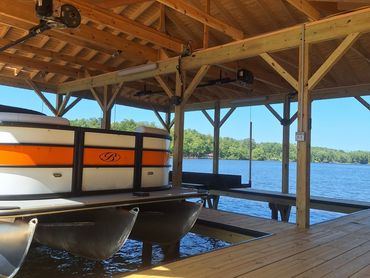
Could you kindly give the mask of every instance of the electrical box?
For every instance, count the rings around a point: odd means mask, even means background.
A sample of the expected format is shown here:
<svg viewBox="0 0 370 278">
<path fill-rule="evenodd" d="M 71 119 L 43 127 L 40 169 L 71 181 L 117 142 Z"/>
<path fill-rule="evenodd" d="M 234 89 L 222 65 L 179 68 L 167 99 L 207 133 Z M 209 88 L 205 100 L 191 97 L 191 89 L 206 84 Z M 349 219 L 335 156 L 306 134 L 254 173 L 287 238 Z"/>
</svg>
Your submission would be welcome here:
<svg viewBox="0 0 370 278">
<path fill-rule="evenodd" d="M 297 142 L 301 142 L 305 141 L 305 132 L 296 132 L 295 137 L 295 138 Z"/>
</svg>

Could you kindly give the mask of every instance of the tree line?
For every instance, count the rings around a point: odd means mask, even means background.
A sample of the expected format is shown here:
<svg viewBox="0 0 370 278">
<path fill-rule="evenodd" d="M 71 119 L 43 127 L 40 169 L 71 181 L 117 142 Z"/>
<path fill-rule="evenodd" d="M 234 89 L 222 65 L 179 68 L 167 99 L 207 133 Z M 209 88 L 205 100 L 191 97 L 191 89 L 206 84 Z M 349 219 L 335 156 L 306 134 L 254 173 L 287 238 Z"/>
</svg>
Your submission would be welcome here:
<svg viewBox="0 0 370 278">
<path fill-rule="evenodd" d="M 249 144 L 252 144 L 252 160 L 281 160 L 282 154 L 282 144 L 278 143 L 257 143 L 253 140 L 247 139 L 238 140 L 230 137 L 220 137 L 220 159 L 227 159 L 244 160 L 249 159 Z M 354 151 L 346 152 L 341 150 L 319 147 L 312 147 L 311 152 L 311 156 L 312 162 L 331 163 L 349 163 L 370 164 L 370 152 L 362 151 Z M 208 158 L 212 156 L 213 146 L 213 136 L 203 134 L 193 129 L 186 129 L 184 136 L 184 156 L 188 158 Z M 137 122 L 133 120 L 122 120 L 124 121 L 112 123 L 112 130 L 133 131 L 139 126 L 147 126 L 156 127 L 155 123 L 151 122 Z M 79 119 L 71 121 L 71 125 L 85 127 L 99 128 L 102 120 L 94 117 L 89 119 Z M 291 161 L 295 161 L 297 156 L 297 149 L 296 144 L 290 144 L 290 150 L 289 157 Z"/>
</svg>

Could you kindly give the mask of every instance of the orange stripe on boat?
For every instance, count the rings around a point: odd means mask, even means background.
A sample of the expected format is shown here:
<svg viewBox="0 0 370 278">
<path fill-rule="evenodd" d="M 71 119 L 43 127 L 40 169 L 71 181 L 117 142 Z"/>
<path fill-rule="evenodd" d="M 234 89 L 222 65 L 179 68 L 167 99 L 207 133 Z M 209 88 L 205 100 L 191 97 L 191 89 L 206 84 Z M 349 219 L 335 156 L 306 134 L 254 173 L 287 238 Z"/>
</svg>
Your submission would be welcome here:
<svg viewBox="0 0 370 278">
<path fill-rule="evenodd" d="M 113 166 L 127 166 L 134 165 L 135 154 L 135 150 L 124 150 L 114 149 L 84 148 L 84 165 L 87 166 L 108 166 L 106 165 Z"/>
<path fill-rule="evenodd" d="M 165 151 L 143 151 L 142 163 L 144 167 L 149 165 L 154 166 L 163 166 L 168 165 L 169 155 L 169 153 Z"/>
<path fill-rule="evenodd" d="M 0 145 L 0 165 L 5 166 L 40 166 L 55 165 L 72 166 L 73 162 L 73 156 L 74 148 L 72 147 L 41 146 L 34 146 L 12 145 Z"/>
</svg>

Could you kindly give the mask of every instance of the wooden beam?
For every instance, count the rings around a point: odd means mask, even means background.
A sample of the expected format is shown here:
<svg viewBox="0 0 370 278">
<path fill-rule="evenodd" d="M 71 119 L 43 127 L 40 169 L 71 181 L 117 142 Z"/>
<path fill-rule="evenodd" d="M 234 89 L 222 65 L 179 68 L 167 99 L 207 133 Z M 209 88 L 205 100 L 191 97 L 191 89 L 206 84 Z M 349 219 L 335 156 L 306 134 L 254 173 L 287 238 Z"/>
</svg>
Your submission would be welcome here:
<svg viewBox="0 0 370 278">
<path fill-rule="evenodd" d="M 295 48 L 300 45 L 300 35 L 302 27 L 300 25 L 273 32 L 207 49 L 194 52 L 191 56 L 182 58 L 182 66 L 183 70 L 190 70 L 198 68 L 205 64 L 221 64 L 244 59 L 256 56 L 262 53 L 270 53 Z M 306 32 L 306 43 L 318 43 L 345 36 L 352 33 L 364 33 L 370 31 L 370 8 L 369 8 L 335 16 L 328 18 L 305 24 Z M 129 76 L 120 76 L 118 71 L 89 78 L 81 79 L 77 81 L 64 83 L 59 88 L 61 92 L 75 91 L 87 89 L 92 85 L 99 86 L 117 83 L 121 81 L 131 81 L 153 77 L 155 75 L 175 73 L 177 71 L 178 57 L 159 61 L 157 69 L 143 73 L 134 74 Z"/>
<path fill-rule="evenodd" d="M 82 98 L 81 97 L 77 97 L 74 101 L 65 108 L 60 115 L 60 117 L 62 117 L 70 110 L 80 101 L 81 101 Z"/>
<path fill-rule="evenodd" d="M 56 116 L 58 116 L 62 115 L 71 96 L 71 93 L 67 93 L 64 97 L 63 100 L 60 105 L 59 108 L 58 110 L 57 108 L 57 112 Z M 63 97 L 62 95 L 56 95 L 59 96 Z"/>
<path fill-rule="evenodd" d="M 113 106 L 114 102 L 119 94 L 120 94 L 123 88 L 124 82 L 121 82 L 115 89 L 111 98 L 107 106 L 107 109 L 111 109 Z"/>
<path fill-rule="evenodd" d="M 118 7 L 123 6 L 140 3 L 146 2 L 151 0 L 104 0 L 96 4 L 98 5 L 98 6 L 106 9 L 110 9 Z"/>
<path fill-rule="evenodd" d="M 263 53 L 259 55 L 259 56 L 269 64 L 279 75 L 283 78 L 296 90 L 298 90 L 298 81 L 287 71 L 272 57 L 267 53 Z"/>
<path fill-rule="evenodd" d="M 291 125 L 297 118 L 298 116 L 298 112 L 295 112 L 295 114 L 293 114 L 289 120 L 289 124 Z M 311 93 L 312 95 L 314 94 L 312 93 Z"/>
<path fill-rule="evenodd" d="M 164 129 L 168 130 L 168 127 L 166 123 L 163 119 L 161 115 L 160 116 L 159 112 L 154 108 L 152 109 L 154 113 L 162 125 Z"/>
<path fill-rule="evenodd" d="M 109 107 L 108 103 L 109 103 L 110 96 L 112 92 L 112 85 L 106 85 L 105 87 L 104 85 L 103 98 L 103 116 L 101 124 L 101 128 L 104 129 L 109 130 L 111 127 L 111 108 L 113 107 Z"/>
<path fill-rule="evenodd" d="M 163 33 L 166 33 L 166 6 L 162 4 L 160 4 L 160 12 L 159 25 L 158 30 Z"/>
<path fill-rule="evenodd" d="M 209 27 L 205 24 L 204 23 L 203 30 L 203 48 L 205 49 L 209 47 Z M 208 16 L 210 13 L 210 0 L 206 0 L 206 4 L 205 11 Z"/>
<path fill-rule="evenodd" d="M 370 105 L 366 100 L 359 96 L 354 97 L 365 107 L 369 110 L 370 110 Z"/>
<path fill-rule="evenodd" d="M 220 122 L 220 127 L 224 126 L 223 125 L 228 119 L 236 109 L 236 107 L 233 107 L 229 109 L 229 110 L 224 116 Z"/>
<path fill-rule="evenodd" d="M 297 181 L 296 190 L 297 198 L 296 203 L 297 209 L 296 222 L 299 228 L 308 228 L 310 224 L 310 174 L 311 152 L 311 98 L 308 86 L 309 70 L 309 45 L 305 39 L 305 30 L 302 26 L 302 42 L 299 51 L 299 79 L 298 102 L 298 129 L 297 136 L 300 135 L 301 137 L 297 142 Z"/>
<path fill-rule="evenodd" d="M 175 96 L 175 95 L 173 91 L 169 86 L 167 83 L 161 76 L 157 75 L 155 76 L 154 76 L 156 80 L 159 84 L 170 99 L 174 96 Z"/>
<path fill-rule="evenodd" d="M 265 104 L 265 107 L 274 115 L 277 120 L 281 123 L 283 119 L 275 109 L 269 104 Z"/>
<path fill-rule="evenodd" d="M 155 61 L 157 58 L 157 52 L 156 50 L 114 35 L 83 24 L 81 24 L 79 28 L 73 29 L 55 30 L 48 30 L 44 35 L 63 41 L 68 41 L 69 43 L 93 49 L 111 55 L 117 50 L 121 50 L 122 54 L 121 55 L 127 59 L 142 61 L 148 60 Z M 28 31 L 30 28 L 39 23 L 39 19 L 34 15 L 34 6 L 32 2 L 16 0 L 4 0 L 0 2 L 0 22 L 7 24 L 13 25 Z"/>
<path fill-rule="evenodd" d="M 198 71 L 197 73 L 191 82 L 186 89 L 184 93 L 184 95 L 182 101 L 185 104 L 193 93 L 196 88 L 199 84 L 203 78 L 207 73 L 210 67 L 210 65 L 203 65 Z"/>
<path fill-rule="evenodd" d="M 20 50 L 55 60 L 65 61 L 71 63 L 82 66 L 88 69 L 92 69 L 104 71 L 109 72 L 117 70 L 117 68 L 107 65 L 99 63 L 96 63 L 80 57 L 63 54 L 53 51 L 46 49 L 35 47 L 24 43 L 11 47 L 14 49 Z M 10 43 L 13 41 L 1 38 L 0 39 L 0 45 L 5 45 Z"/>
<path fill-rule="evenodd" d="M 362 34 L 358 33 L 352 33 L 347 36 L 340 44 L 331 54 L 327 59 L 313 75 L 309 80 L 308 82 L 308 86 L 310 90 L 314 88 L 330 70 L 343 56 L 346 52 L 355 42 L 360 36 Z"/>
<path fill-rule="evenodd" d="M 208 113 L 207 111 L 202 109 L 201 111 L 213 127 L 215 126 L 215 122 L 214 121 Z"/>
<path fill-rule="evenodd" d="M 104 111 L 104 107 L 105 108 L 103 103 L 99 96 L 97 90 L 96 92 L 95 88 L 91 87 L 90 90 L 93 96 L 102 110 Z"/>
<path fill-rule="evenodd" d="M 160 32 L 154 29 L 142 24 L 138 22 L 117 14 L 105 9 L 89 3 L 85 0 L 63 0 L 62 2 L 70 4 L 78 8 L 81 13 L 81 15 L 91 19 L 97 22 L 111 27 L 117 30 L 144 40 L 149 41 L 155 44 L 160 46 L 174 51 L 178 53 L 181 53 L 183 46 L 183 42 L 168 35 Z"/>
<path fill-rule="evenodd" d="M 0 62 L 19 66 L 32 68 L 46 73 L 50 72 L 59 74 L 74 78 L 77 78 L 80 74 L 80 70 L 75 68 L 60 65 L 44 61 L 37 59 L 21 56 L 14 54 L 4 53 L 0 53 Z"/>
<path fill-rule="evenodd" d="M 304 14 L 309 18 L 309 20 L 313 21 L 317 20 L 321 18 L 321 14 L 320 13 L 312 4 L 305 0 L 286 0 L 286 1 L 298 10 Z"/>
<path fill-rule="evenodd" d="M 25 79 L 25 80 L 29 85 L 40 98 L 53 114 L 56 115 L 58 114 L 56 110 L 46 97 L 45 97 L 41 91 L 33 81 L 29 79 Z"/>
<path fill-rule="evenodd" d="M 199 9 L 190 4 L 183 0 L 157 0 L 157 1 L 175 10 L 196 20 L 223 33 L 231 37 L 236 40 L 244 39 L 244 33 L 240 30 L 229 25 Z"/>
</svg>

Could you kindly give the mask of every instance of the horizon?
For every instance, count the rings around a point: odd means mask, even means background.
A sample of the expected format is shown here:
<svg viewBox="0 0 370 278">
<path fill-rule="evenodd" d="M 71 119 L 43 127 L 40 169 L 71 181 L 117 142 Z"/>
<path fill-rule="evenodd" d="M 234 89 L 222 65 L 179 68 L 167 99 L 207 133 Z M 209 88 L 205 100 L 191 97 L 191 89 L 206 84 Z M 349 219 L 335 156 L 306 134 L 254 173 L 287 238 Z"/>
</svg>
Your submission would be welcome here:
<svg viewBox="0 0 370 278">
<path fill-rule="evenodd" d="M 341 99 L 322 100 L 314 101 L 312 105 L 312 135 L 311 146 L 347 151 L 370 151 L 369 139 L 370 135 L 370 111 L 353 98 L 339 98 Z M 233 138 L 238 140 L 249 138 L 249 120 L 253 121 L 253 134 L 252 139 L 257 143 L 282 143 L 282 127 L 276 118 L 263 106 L 237 108 L 220 130 L 220 136 Z M 0 85 L 0 104 L 20 107 L 39 111 L 51 116 L 51 113 L 36 94 L 30 90 L 10 87 Z M 112 123 L 131 119 L 135 121 L 154 122 L 158 127 L 162 126 L 153 111 L 118 105 L 114 105 L 112 112 Z M 90 100 L 82 100 L 64 116 L 69 120 L 80 119 L 98 118 L 103 115 L 96 101 Z M 193 112 L 185 112 L 185 129 L 194 129 L 203 134 L 213 136 L 213 128 L 201 111 Z M 297 120 L 290 127 L 290 143 L 295 143 L 295 132 L 297 128 Z M 281 116 L 282 112 L 282 104 L 274 104 L 273 107 Z M 46 97 L 51 103 L 55 103 L 55 95 L 46 93 Z M 297 109 L 297 102 L 292 102 L 291 107 L 291 116 Z M 221 109 L 221 118 L 227 113 L 228 109 Z M 370 102 L 370 96 L 364 96 L 365 101 Z M 213 118 L 213 110 L 208 110 L 209 114 Z M 5 91 L 12 91 L 5 95 Z"/>
</svg>

